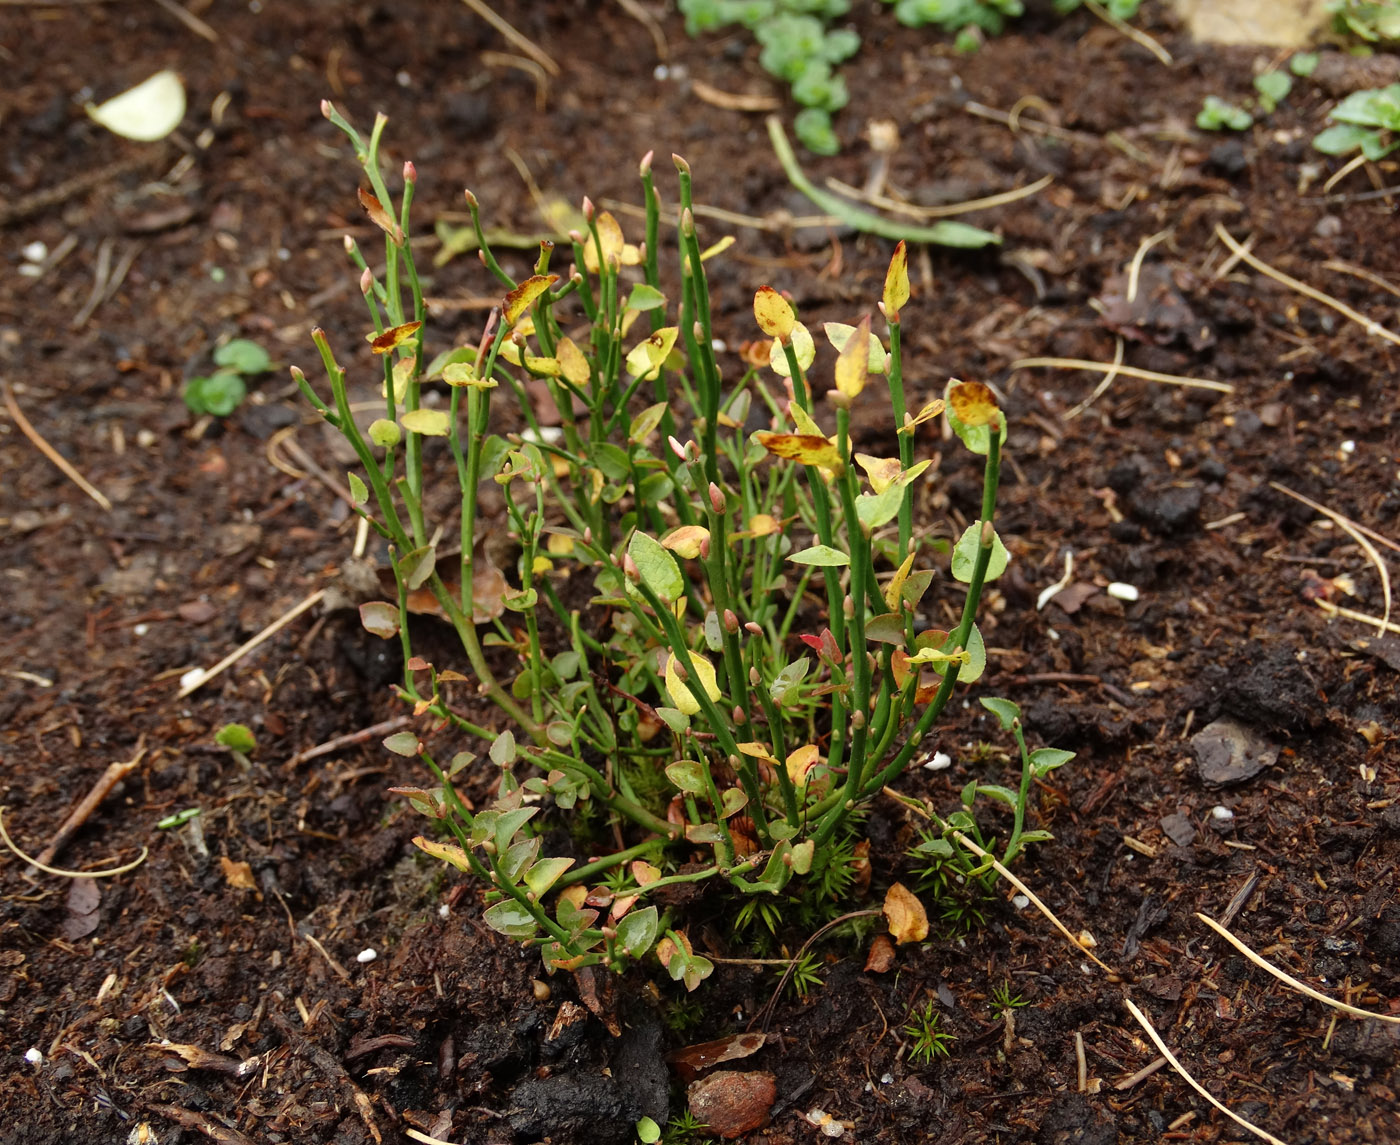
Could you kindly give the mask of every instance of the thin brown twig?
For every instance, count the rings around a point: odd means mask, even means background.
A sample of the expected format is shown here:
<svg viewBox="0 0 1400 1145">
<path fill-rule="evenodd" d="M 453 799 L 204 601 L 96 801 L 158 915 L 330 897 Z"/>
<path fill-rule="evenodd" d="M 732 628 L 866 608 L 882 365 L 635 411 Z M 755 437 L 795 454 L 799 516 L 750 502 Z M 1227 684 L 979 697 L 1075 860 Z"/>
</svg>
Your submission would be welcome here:
<svg viewBox="0 0 1400 1145">
<path fill-rule="evenodd" d="M 462 0 L 462 2 L 485 20 L 522 53 L 528 56 L 540 65 L 552 77 L 559 77 L 562 73 L 560 66 L 550 55 L 497 14 L 482 0 Z"/>
<path fill-rule="evenodd" d="M 217 44 L 220 38 L 217 32 L 207 23 L 174 0 L 153 0 L 157 5 L 175 17 L 192 32 L 210 42 Z"/>
<path fill-rule="evenodd" d="M 115 786 L 119 782 L 139 765 L 146 754 L 144 732 L 139 738 L 135 755 L 130 760 L 110 763 L 93 786 L 63 822 L 50 842 L 38 856 L 38 864 L 49 864 L 73 836 L 86 822 Z"/>
<path fill-rule="evenodd" d="M 0 380 L 0 389 L 7 409 L 14 423 L 38 450 L 68 478 L 106 511 L 110 512 L 113 507 L 109 499 L 90 483 L 37 432 L 19 407 L 8 382 Z"/>
<path fill-rule="evenodd" d="M 283 769 L 289 769 L 308 761 L 339 750 L 345 747 L 358 745 L 376 737 L 389 734 L 402 728 L 411 722 L 412 716 L 402 715 L 362 729 L 356 732 L 343 735 L 297 753 L 287 759 L 283 765 Z"/>
</svg>

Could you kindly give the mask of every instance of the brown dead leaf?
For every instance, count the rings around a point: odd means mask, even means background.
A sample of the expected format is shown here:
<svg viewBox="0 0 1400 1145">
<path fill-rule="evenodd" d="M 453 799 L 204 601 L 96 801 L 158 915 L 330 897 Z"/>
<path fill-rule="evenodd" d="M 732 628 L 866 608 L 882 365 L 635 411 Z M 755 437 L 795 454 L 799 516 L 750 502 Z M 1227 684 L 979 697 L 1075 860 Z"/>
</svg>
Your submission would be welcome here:
<svg viewBox="0 0 1400 1145">
<path fill-rule="evenodd" d="M 895 883 L 888 890 L 883 907 L 883 913 L 886 918 L 890 932 L 898 944 L 923 941 L 927 936 L 929 929 L 928 917 L 923 906 L 916 896 L 900 883 Z"/>
<path fill-rule="evenodd" d="M 886 973 L 894 963 L 895 955 L 895 949 L 887 935 L 877 935 L 872 942 L 864 968 L 864 972 L 881 974 Z"/>
<path fill-rule="evenodd" d="M 255 890 L 257 885 L 249 863 L 233 861 L 226 856 L 221 856 L 220 862 L 226 881 L 230 886 L 238 889 Z"/>
<path fill-rule="evenodd" d="M 705 1070 L 717 1064 L 749 1057 L 765 1045 L 766 1037 L 760 1032 L 735 1035 L 678 1049 L 666 1055 L 666 1061 L 672 1065 L 683 1080 L 689 1081 Z"/>
</svg>

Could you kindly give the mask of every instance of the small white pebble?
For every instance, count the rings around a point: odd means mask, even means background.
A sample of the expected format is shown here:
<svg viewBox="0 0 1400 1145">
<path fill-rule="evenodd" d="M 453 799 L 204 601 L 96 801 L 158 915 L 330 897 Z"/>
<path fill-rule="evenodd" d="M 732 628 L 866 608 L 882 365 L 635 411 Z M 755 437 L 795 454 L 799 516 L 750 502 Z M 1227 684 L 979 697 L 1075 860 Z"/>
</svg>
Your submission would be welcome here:
<svg viewBox="0 0 1400 1145">
<path fill-rule="evenodd" d="M 1024 895 L 1018 894 L 1013 897 L 1012 904 L 1019 910 L 1024 910 L 1030 905 L 1030 901 L 1028 897 Z"/>
<path fill-rule="evenodd" d="M 658 81 L 666 81 L 669 77 L 670 71 L 667 65 L 663 64 L 658 64 L 654 69 L 653 76 Z"/>
<path fill-rule="evenodd" d="M 1107 595 L 1122 600 L 1131 602 L 1139 599 L 1139 591 L 1135 586 L 1122 582 L 1111 582 L 1106 589 Z"/>
<path fill-rule="evenodd" d="M 48 255 L 47 245 L 41 241 L 35 241 L 25 245 L 22 249 L 23 258 L 27 261 L 33 263 L 42 262 Z"/>
<path fill-rule="evenodd" d="M 149 624 L 143 623 L 133 626 L 133 633 L 137 636 L 144 636 L 149 632 L 150 628 Z"/>
<path fill-rule="evenodd" d="M 893 1083 L 895 1079 L 892 1073 L 886 1072 L 880 1077 L 881 1084 L 888 1085 Z"/>
<path fill-rule="evenodd" d="M 31 1047 L 25 1053 L 25 1059 L 29 1064 L 37 1066 L 43 1062 L 44 1056 L 39 1049 Z"/>
<path fill-rule="evenodd" d="M 42 266 L 38 264 L 29 262 L 25 262 L 20 264 L 16 271 L 21 277 L 34 278 L 40 278 L 44 272 Z"/>
<path fill-rule="evenodd" d="M 923 765 L 925 769 L 936 771 L 942 770 L 951 766 L 951 756 L 945 753 L 936 751 Z"/>
<path fill-rule="evenodd" d="M 438 909 L 438 914 L 441 919 L 446 919 L 450 917 L 451 911 L 449 905 L 446 903 L 442 903 Z"/>
<path fill-rule="evenodd" d="M 395 77 L 397 83 L 400 87 L 407 88 L 412 85 L 412 79 L 410 74 L 406 71 L 400 70 Z"/>
<path fill-rule="evenodd" d="M 1356 448 L 1356 443 L 1352 440 L 1346 440 L 1341 443 L 1340 448 L 1341 452 L 1345 454 L 1351 454 L 1355 452 Z"/>
<path fill-rule="evenodd" d="M 1217 805 L 1211 809 L 1211 817 L 1217 821 L 1224 822 L 1232 821 L 1236 814 L 1229 808 L 1222 805 Z"/>
<path fill-rule="evenodd" d="M 149 448 L 155 444 L 158 439 L 156 434 L 152 431 L 148 429 L 140 429 L 137 434 L 137 442 L 140 447 L 145 448 Z"/>
<path fill-rule="evenodd" d="M 712 341 L 712 349 L 717 353 L 722 353 L 727 352 L 728 348 L 727 343 L 723 340 L 715 337 Z"/>
<path fill-rule="evenodd" d="M 179 682 L 181 690 L 195 686 L 202 681 L 205 675 L 204 669 L 200 668 L 194 668 L 181 675 Z"/>
<path fill-rule="evenodd" d="M 366 948 L 357 954 L 356 959 L 359 964 L 367 964 L 375 961 L 378 956 L 377 951 L 373 948 Z"/>
</svg>

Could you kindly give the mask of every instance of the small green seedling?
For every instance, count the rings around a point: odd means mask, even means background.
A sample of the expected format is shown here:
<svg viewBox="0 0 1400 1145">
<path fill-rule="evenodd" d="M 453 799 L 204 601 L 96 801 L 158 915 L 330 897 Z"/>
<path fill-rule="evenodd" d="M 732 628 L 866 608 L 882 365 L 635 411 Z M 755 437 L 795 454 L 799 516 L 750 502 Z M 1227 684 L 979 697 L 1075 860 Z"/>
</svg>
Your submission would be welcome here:
<svg viewBox="0 0 1400 1145">
<path fill-rule="evenodd" d="M 188 808 L 157 821 L 156 828 L 162 830 L 171 830 L 181 827 L 202 813 L 200 808 Z"/>
<path fill-rule="evenodd" d="M 636 1122 L 635 1128 L 639 1142 L 643 1145 L 653 1145 L 661 1139 L 662 1131 L 658 1123 L 649 1116 L 644 1116 Z"/>
<path fill-rule="evenodd" d="M 1254 79 L 1254 86 L 1258 94 L 1258 105 L 1265 114 L 1271 114 L 1292 90 L 1292 80 L 1287 73 L 1275 70 L 1263 73 Z"/>
<path fill-rule="evenodd" d="M 1251 114 L 1244 109 L 1228 103 L 1215 95 L 1207 95 L 1201 110 L 1197 115 L 1195 121 L 1197 127 L 1203 130 L 1212 131 L 1230 130 L 1237 131 L 1247 130 L 1254 122 Z"/>
<path fill-rule="evenodd" d="M 1289 70 L 1296 76 L 1300 78 L 1308 78 L 1314 73 L 1320 61 L 1320 54 L 1313 52 L 1298 52 L 1293 55 L 1289 62 Z"/>
<path fill-rule="evenodd" d="M 1343 34 L 1350 33 L 1369 43 L 1377 43 L 1400 40 L 1400 5 L 1393 0 L 1328 0 L 1327 9 L 1332 13 L 1335 31 Z"/>
<path fill-rule="evenodd" d="M 1359 150 L 1367 160 L 1376 161 L 1387 155 L 1400 145 L 1400 84 L 1392 84 L 1385 88 L 1355 92 L 1339 103 L 1328 115 L 1336 124 L 1324 130 L 1314 138 L 1313 144 L 1316 149 L 1330 155 L 1344 155 Z"/>
<path fill-rule="evenodd" d="M 184 390 L 185 403 L 194 414 L 221 417 L 230 415 L 243 400 L 247 393 L 246 379 L 267 372 L 273 363 L 266 351 L 255 342 L 245 339 L 234 339 L 220 346 L 214 351 L 213 360 L 217 368 L 214 373 L 189 379 Z"/>
<path fill-rule="evenodd" d="M 216 734 L 215 739 L 216 743 L 228 748 L 236 761 L 245 771 L 252 767 L 248 757 L 256 748 L 256 740 L 249 727 L 236 723 L 230 723 L 222 727 Z"/>
<path fill-rule="evenodd" d="M 1028 1004 L 1020 995 L 1012 992 L 1012 988 L 1010 982 L 1003 982 L 993 988 L 989 1006 L 994 1016 L 999 1018 L 1008 1013 L 1023 1007 Z"/>
<path fill-rule="evenodd" d="M 955 1036 L 941 1029 L 941 1014 L 936 1010 L 934 1001 L 930 1000 L 912 1014 L 912 1019 L 902 1030 L 910 1040 L 909 1061 L 916 1064 L 928 1064 L 936 1058 L 949 1056 L 951 1043 L 956 1040 Z"/>
</svg>

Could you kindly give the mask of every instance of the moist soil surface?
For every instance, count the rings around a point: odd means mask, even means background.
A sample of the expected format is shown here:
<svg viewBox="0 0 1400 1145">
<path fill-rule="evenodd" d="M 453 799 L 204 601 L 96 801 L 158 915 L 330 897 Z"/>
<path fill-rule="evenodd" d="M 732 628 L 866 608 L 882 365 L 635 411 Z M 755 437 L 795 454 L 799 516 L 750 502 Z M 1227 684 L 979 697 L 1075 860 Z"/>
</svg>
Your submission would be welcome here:
<svg viewBox="0 0 1400 1145">
<path fill-rule="evenodd" d="M 674 203 L 671 152 L 690 160 L 699 202 L 746 218 L 699 217 L 704 241 L 738 240 L 709 266 L 725 366 L 737 378 L 758 285 L 790 291 L 806 321 L 854 321 L 877 300 L 892 243 L 835 226 L 790 226 L 817 210 L 792 192 L 770 149 L 761 113 L 717 106 L 713 93 L 781 98 L 743 36 L 690 41 L 666 6 L 558 0 L 495 6 L 560 66 L 549 76 L 463 4 L 196 3 L 213 41 L 154 3 L 0 8 L 3 282 L 0 286 L 0 367 L 11 401 L 0 417 L 0 754 L 5 825 L 21 850 L 37 855 L 111 762 L 136 763 L 51 862 L 85 872 L 145 860 L 116 878 L 68 880 L 0 860 L 0 1142 L 230 1142 L 627 1142 L 643 1113 L 664 1124 L 687 1107 L 667 1052 L 759 1026 L 768 1042 L 735 1068 L 772 1074 L 777 1096 L 752 1142 L 816 1141 L 822 1110 L 855 1142 L 1247 1140 L 1167 1065 L 1125 1004 L 1133 1001 L 1201 1086 L 1288 1143 L 1400 1141 L 1398 1026 L 1334 1012 L 1257 969 L 1196 917 L 1205 913 L 1313 989 L 1393 1018 L 1400 1010 L 1398 638 L 1324 608 L 1381 616 L 1387 601 L 1369 548 L 1393 565 L 1400 502 L 1395 341 L 1231 256 L 1220 227 L 1261 261 L 1393 326 L 1400 260 L 1386 165 L 1324 183 L 1341 166 L 1310 148 L 1333 98 L 1377 81 L 1336 53 L 1250 132 L 1216 136 L 1192 126 L 1205 95 L 1247 101 L 1252 74 L 1285 58 L 1193 44 L 1152 4 L 1140 22 L 1172 53 L 1170 67 L 1083 11 L 1063 21 L 1035 13 L 971 57 L 861 1 L 841 156 L 803 159 L 811 175 L 862 187 L 884 163 L 883 193 L 934 206 L 1049 183 L 966 219 L 1003 236 L 991 253 L 915 247 L 904 326 L 914 407 L 956 376 L 994 384 L 1012 424 L 997 528 L 1014 555 L 982 621 L 991 663 L 930 741 L 952 764 L 905 775 L 899 791 L 948 814 L 968 779 L 1015 782 L 1006 739 L 976 699 L 999 694 L 1022 705 L 1030 740 L 1078 753 L 1034 791 L 1032 824 L 1054 832 L 1015 872 L 1110 969 L 1099 969 L 1022 899 L 952 900 L 927 942 L 900 947 L 885 973 L 864 970 L 872 934 L 814 946 L 823 983 L 777 997 L 774 970 L 726 963 L 690 998 L 653 963 L 615 980 L 544 976 L 538 957 L 482 924 L 482 888 L 416 852 L 422 819 L 385 789 L 424 778 L 371 734 L 308 758 L 308 749 L 409 714 L 394 696 L 395 650 L 323 598 L 202 689 L 178 699 L 182 674 L 212 664 L 342 575 L 355 524 L 321 477 L 346 467 L 282 368 L 317 364 L 309 334 L 321 325 L 352 369 L 374 377 L 346 234 L 374 249 L 345 140 L 317 110 L 327 96 L 363 127 L 384 110 L 389 171 L 413 158 L 424 262 L 471 187 L 493 225 L 528 236 L 544 228 L 522 171 L 546 194 L 607 203 L 634 231 L 638 160 L 653 150 L 664 201 Z M 179 142 L 138 145 L 108 134 L 80 112 L 167 66 L 183 75 L 191 100 Z M 227 337 L 257 340 L 277 363 L 229 418 L 195 418 L 180 393 Z M 977 515 L 979 469 L 927 425 L 916 449 L 936 462 L 918 503 L 919 532 L 947 539 Z M 431 270 L 434 344 L 475 343 L 496 288 L 471 255 Z M 896 800 L 878 800 L 865 824 L 874 876 L 865 908 L 894 880 L 923 886 L 906 856 L 919 824 Z M 1121 374 L 1085 408 L 1103 372 L 1011 365 L 1037 356 L 1112 362 L 1120 339 L 1125 366 L 1220 383 L 1206 390 Z M 697 948 L 719 959 L 754 953 L 708 896 L 687 917 Z M 15 410 L 111 501 L 107 511 L 60 473 L 22 431 Z M 927 1062 L 904 1028 L 930 1008 L 951 1040 Z M 230 720 L 254 729 L 257 751 L 244 760 L 213 743 Z M 871 118 L 895 122 L 899 148 L 878 160 L 862 133 Z M 934 616 L 953 615 L 958 587 L 940 575 L 925 601 Z M 875 413 L 856 421 L 862 446 L 894 448 Z M 440 664 L 451 645 L 427 620 L 421 638 Z M 782 928 L 771 950 L 796 950 L 808 934 Z M 201 815 L 180 828 L 155 824 L 189 807 Z M 529 253 L 504 251 L 508 270 L 527 274 Z M 1285 488 L 1357 523 L 1345 529 Z"/>
</svg>

